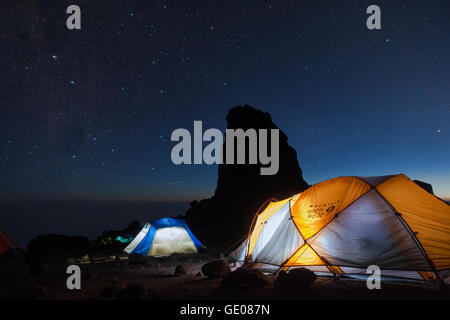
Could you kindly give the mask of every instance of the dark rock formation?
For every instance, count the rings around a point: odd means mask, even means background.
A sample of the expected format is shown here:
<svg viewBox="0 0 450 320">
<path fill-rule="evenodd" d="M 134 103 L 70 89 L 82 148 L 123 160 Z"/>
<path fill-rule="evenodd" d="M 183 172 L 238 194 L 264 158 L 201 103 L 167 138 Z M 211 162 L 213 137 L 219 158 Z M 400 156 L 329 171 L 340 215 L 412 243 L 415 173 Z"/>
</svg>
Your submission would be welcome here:
<svg viewBox="0 0 450 320">
<path fill-rule="evenodd" d="M 428 192 L 434 195 L 432 185 L 428 183 L 418 180 L 413 180 L 413 182 L 414 182 L 422 188 Z"/>
<path fill-rule="evenodd" d="M 18 273 L 28 273 L 30 270 L 30 264 L 31 260 L 27 252 L 19 248 L 16 248 L 9 250 L 0 254 L 0 272 L 4 271 Z"/>
<path fill-rule="evenodd" d="M 31 258 L 32 272 L 35 273 L 41 273 L 43 263 L 51 265 L 65 265 L 68 257 L 79 257 L 88 254 L 92 249 L 92 244 L 86 237 L 78 236 L 73 236 L 73 237 L 61 235 L 53 235 L 40 235 L 29 242 L 27 248 Z"/>
<path fill-rule="evenodd" d="M 242 269 L 242 268 L 234 271 L 225 276 L 222 281 L 221 284 L 222 289 L 227 290 L 232 290 L 248 288 L 248 289 L 255 288 L 271 284 L 268 278 L 264 273 L 258 270 L 252 269 Z"/>
<path fill-rule="evenodd" d="M 302 179 L 302 171 L 299 166 L 295 149 L 288 145 L 288 138 L 280 129 L 279 134 L 279 171 L 274 175 L 260 175 L 260 168 L 265 166 L 260 163 L 256 164 L 219 164 L 216 192 L 212 198 L 199 201 L 193 201 L 186 215 L 187 222 L 192 231 L 207 247 L 213 245 L 228 246 L 247 234 L 252 220 L 257 210 L 267 199 L 274 198 L 280 200 L 301 192 L 310 186 Z M 244 131 L 251 128 L 257 129 L 279 129 L 272 121 L 270 114 L 257 110 L 247 105 L 243 107 L 239 106 L 230 110 L 227 117 L 227 129 L 234 129 L 242 128 Z M 226 159 L 226 140 L 223 149 L 223 158 Z M 269 150 L 271 150 L 269 137 Z M 246 150 L 248 156 L 248 144 Z"/>
<path fill-rule="evenodd" d="M 138 234 L 141 229 L 141 224 L 137 221 L 132 221 L 128 226 L 128 227 L 122 230 L 115 230 L 103 231 L 101 235 L 96 238 L 94 242 L 99 249 L 105 253 L 110 253 L 121 252 L 129 243 L 123 243 L 117 240 L 118 235 L 119 236 L 124 239 L 128 239 L 130 240 Z"/>
<path fill-rule="evenodd" d="M 33 255 L 48 254 L 59 254 L 63 253 L 70 254 L 73 256 L 77 256 L 85 254 L 91 250 L 91 244 L 89 240 L 85 237 L 79 236 L 73 236 L 73 237 L 61 235 L 40 235 L 35 238 L 29 242 L 27 248 L 29 253 Z"/>
<path fill-rule="evenodd" d="M 215 278 L 222 277 L 226 275 L 231 272 L 231 269 L 227 260 L 217 260 L 205 264 L 203 265 L 201 270 L 204 275 L 210 278 Z"/>
</svg>

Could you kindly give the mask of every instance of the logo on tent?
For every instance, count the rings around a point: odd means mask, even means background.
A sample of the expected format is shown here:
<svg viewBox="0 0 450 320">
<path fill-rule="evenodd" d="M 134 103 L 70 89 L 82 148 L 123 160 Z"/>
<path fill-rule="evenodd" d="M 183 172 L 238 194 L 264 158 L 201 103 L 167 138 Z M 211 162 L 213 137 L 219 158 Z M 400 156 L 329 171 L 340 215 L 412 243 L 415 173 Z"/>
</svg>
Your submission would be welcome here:
<svg viewBox="0 0 450 320">
<path fill-rule="evenodd" d="M 331 212 L 335 210 L 337 204 L 338 205 L 339 204 L 341 200 L 336 200 L 338 201 L 329 202 L 321 204 L 311 204 L 308 209 L 307 212 L 308 219 L 321 218 L 325 215 L 325 216 L 330 214 Z"/>
</svg>

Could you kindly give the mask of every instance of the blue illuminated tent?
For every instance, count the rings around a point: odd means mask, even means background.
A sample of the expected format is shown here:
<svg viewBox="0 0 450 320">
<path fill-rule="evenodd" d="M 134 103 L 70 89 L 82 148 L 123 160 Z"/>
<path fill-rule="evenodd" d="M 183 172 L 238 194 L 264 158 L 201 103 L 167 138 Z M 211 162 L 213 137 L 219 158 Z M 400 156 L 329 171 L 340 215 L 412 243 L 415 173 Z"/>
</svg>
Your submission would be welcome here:
<svg viewBox="0 0 450 320">
<path fill-rule="evenodd" d="M 201 242 L 194 236 L 186 224 L 185 221 L 171 218 L 163 218 L 151 223 L 153 224 L 147 223 L 140 232 L 124 250 L 126 252 L 130 254 L 137 253 L 146 256 L 166 256 L 175 253 L 196 253 L 202 246 Z"/>
</svg>

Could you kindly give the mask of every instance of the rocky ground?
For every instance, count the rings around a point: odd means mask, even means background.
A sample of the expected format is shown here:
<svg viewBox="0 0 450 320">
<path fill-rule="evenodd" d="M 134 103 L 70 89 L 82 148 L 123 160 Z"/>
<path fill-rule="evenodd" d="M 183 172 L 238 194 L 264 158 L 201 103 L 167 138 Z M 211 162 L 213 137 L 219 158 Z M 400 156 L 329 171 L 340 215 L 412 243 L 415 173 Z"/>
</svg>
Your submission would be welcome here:
<svg viewBox="0 0 450 320">
<path fill-rule="evenodd" d="M 126 259 L 107 262 L 80 264 L 82 275 L 81 290 L 68 290 L 66 286 L 67 275 L 65 265 L 47 265 L 37 274 L 4 272 L 0 273 L 0 299 L 41 299 L 64 300 L 145 299 L 155 300 L 178 299 L 206 300 L 211 299 L 358 299 L 450 299 L 449 289 L 435 289 L 428 285 L 413 283 L 392 283 L 382 282 L 382 290 L 368 290 L 364 281 L 340 280 L 336 282 L 331 278 L 321 277 L 314 281 L 307 290 L 279 290 L 275 284 L 276 276 L 264 275 L 257 273 L 245 273 L 236 278 L 226 274 L 229 270 L 220 270 L 224 265 L 215 266 L 210 270 L 201 267 L 207 263 L 218 259 L 218 254 L 204 254 L 178 255 L 162 258 L 145 258 L 133 257 Z M 231 263 L 231 270 L 235 269 Z M 210 278 L 203 274 L 209 274 Z M 216 272 L 216 277 L 212 276 Z"/>
</svg>

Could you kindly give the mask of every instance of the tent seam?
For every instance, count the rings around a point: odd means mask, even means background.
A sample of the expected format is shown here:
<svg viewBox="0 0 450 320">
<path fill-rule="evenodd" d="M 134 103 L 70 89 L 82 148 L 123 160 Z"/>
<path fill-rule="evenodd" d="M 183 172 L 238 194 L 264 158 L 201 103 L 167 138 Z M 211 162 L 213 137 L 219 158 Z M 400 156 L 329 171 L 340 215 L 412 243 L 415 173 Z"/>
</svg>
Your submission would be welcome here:
<svg viewBox="0 0 450 320">
<path fill-rule="evenodd" d="M 427 253 L 407 222 L 404 220 L 402 216 L 378 190 L 377 188 L 374 188 L 377 193 L 385 202 L 391 209 L 393 213 L 399 220 L 402 224 L 414 242 L 419 250 L 422 254 L 425 260 L 428 264 L 431 269 L 436 275 L 439 280 L 441 280 L 432 260 L 429 257 Z"/>
</svg>

